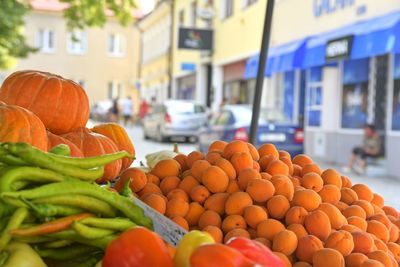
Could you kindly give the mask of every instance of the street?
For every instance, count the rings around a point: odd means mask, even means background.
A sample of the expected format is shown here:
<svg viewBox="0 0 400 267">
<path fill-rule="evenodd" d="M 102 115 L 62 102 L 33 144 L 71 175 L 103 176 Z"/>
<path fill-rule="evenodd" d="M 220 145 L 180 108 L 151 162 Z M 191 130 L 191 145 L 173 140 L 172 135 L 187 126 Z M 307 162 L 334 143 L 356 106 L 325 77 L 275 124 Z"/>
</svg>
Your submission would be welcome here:
<svg viewBox="0 0 400 267">
<path fill-rule="evenodd" d="M 362 176 L 354 174 L 345 174 L 352 180 L 353 184 L 360 183 L 367 184 L 372 190 L 385 198 L 385 204 L 400 209 L 400 180 L 387 178 L 381 175 L 375 176 L 368 176 L 368 171 L 367 174 Z M 145 155 L 147 154 L 156 152 L 162 150 L 173 150 L 173 143 L 159 143 L 154 141 L 144 140 L 141 127 L 135 126 L 133 127 L 127 128 L 129 135 L 134 144 L 136 152 L 136 159 L 133 164 L 133 166 L 139 166 L 141 161 L 145 164 Z M 187 154 L 196 149 L 196 144 L 178 144 L 179 151 L 182 153 Z M 332 166 L 320 162 L 321 169 L 334 168 L 340 170 L 341 166 Z"/>
</svg>

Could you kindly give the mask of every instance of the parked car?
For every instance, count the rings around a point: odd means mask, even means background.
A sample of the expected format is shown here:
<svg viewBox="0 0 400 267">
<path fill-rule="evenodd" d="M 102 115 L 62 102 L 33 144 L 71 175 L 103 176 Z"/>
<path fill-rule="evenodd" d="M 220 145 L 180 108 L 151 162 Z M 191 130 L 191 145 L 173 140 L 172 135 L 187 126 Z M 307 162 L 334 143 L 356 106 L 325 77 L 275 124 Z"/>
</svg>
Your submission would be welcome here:
<svg viewBox="0 0 400 267">
<path fill-rule="evenodd" d="M 144 118 L 143 123 L 144 139 L 154 139 L 161 142 L 168 140 L 186 142 L 184 141 L 197 142 L 197 135 L 199 128 L 207 123 L 207 113 L 205 107 L 192 101 L 182 100 L 169 100 L 160 105 L 153 105 L 148 115 Z"/>
<path fill-rule="evenodd" d="M 210 144 L 216 140 L 223 140 L 229 142 L 235 140 L 249 141 L 249 131 L 252 114 L 252 108 L 248 105 L 226 105 L 212 118 L 207 126 L 200 129 L 199 134 L 199 147 L 201 151 L 206 152 Z M 303 153 L 303 129 L 291 123 L 285 123 L 283 116 L 279 112 L 271 110 L 261 110 L 256 142 L 257 147 L 264 143 L 272 143 L 276 145 L 279 150 L 286 150 L 292 155 Z"/>
</svg>

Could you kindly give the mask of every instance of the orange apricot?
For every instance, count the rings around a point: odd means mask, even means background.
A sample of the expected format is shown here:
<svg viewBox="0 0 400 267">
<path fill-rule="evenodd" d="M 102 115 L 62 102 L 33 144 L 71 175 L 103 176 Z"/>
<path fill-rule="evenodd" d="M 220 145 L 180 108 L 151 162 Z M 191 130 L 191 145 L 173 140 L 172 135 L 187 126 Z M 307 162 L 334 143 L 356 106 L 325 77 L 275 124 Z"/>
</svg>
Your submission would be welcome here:
<svg viewBox="0 0 400 267">
<path fill-rule="evenodd" d="M 345 261 L 346 267 L 360 267 L 363 262 L 369 258 L 365 255 L 361 253 L 354 252 L 345 257 Z"/>
<path fill-rule="evenodd" d="M 261 179 L 267 180 L 271 180 L 272 176 L 269 174 L 265 172 L 261 172 L 260 171 Z"/>
<path fill-rule="evenodd" d="M 125 182 L 123 183 L 119 183 L 119 182 L 130 180 L 130 184 L 129 185 L 130 189 L 134 192 L 138 192 L 143 189 L 146 184 L 148 183 L 148 179 L 145 172 L 138 168 L 132 167 L 131 168 L 125 169 L 120 175 L 120 180 L 117 181 L 115 188 L 118 191 L 120 191 L 124 185 Z"/>
<path fill-rule="evenodd" d="M 393 255 L 394 259 L 398 262 L 400 262 L 400 245 L 396 243 L 392 242 L 388 242 L 387 245 L 387 246 L 389 250 Z"/>
<path fill-rule="evenodd" d="M 164 195 L 166 195 L 171 191 L 174 189 L 178 188 L 179 184 L 181 180 L 178 177 L 174 176 L 167 176 L 169 177 L 165 177 L 162 181 L 161 179 L 160 188 L 161 190 Z"/>
<path fill-rule="evenodd" d="M 363 263 L 362 263 L 360 267 L 385 267 L 382 263 L 376 260 L 370 259 L 365 260 Z"/>
<path fill-rule="evenodd" d="M 346 218 L 342 215 L 339 209 L 333 205 L 329 203 L 321 203 L 317 210 L 319 210 L 323 211 L 328 217 L 330 221 L 332 229 L 340 229 L 343 225 L 347 223 L 347 222 Z"/>
<path fill-rule="evenodd" d="M 146 178 L 147 176 L 148 183 L 152 183 L 158 186 L 159 186 L 160 182 L 160 179 L 156 176 L 150 173 L 146 173 Z"/>
<path fill-rule="evenodd" d="M 293 198 L 294 194 L 294 189 L 293 184 L 289 178 L 285 176 L 281 175 L 276 175 L 271 178 L 271 182 L 272 182 L 275 188 L 275 195 L 281 195 L 285 196 L 290 202 Z"/>
<path fill-rule="evenodd" d="M 319 210 L 317 210 L 310 212 L 306 217 L 304 223 L 306 229 L 308 233 L 317 237 L 321 240 L 324 241 L 329 235 L 331 231 L 331 226 L 329 218 L 324 212 Z"/>
<path fill-rule="evenodd" d="M 231 194 L 236 192 L 240 191 L 239 186 L 237 180 L 229 180 L 228 186 L 226 190 L 226 192 Z"/>
<path fill-rule="evenodd" d="M 190 195 L 190 196 L 192 200 L 201 204 L 205 202 L 205 201 L 210 195 L 210 194 L 209 190 L 205 187 L 201 185 L 198 185 L 193 187 L 191 192 Z"/>
<path fill-rule="evenodd" d="M 308 163 L 302 167 L 301 176 L 303 176 L 307 174 L 308 173 L 315 173 L 319 175 L 321 175 L 322 171 L 318 165 L 319 164 L 313 163 Z"/>
<path fill-rule="evenodd" d="M 180 226 L 184 229 L 188 231 L 189 229 L 189 227 L 188 223 L 183 217 L 179 216 L 174 216 L 170 219 L 174 222 Z"/>
<path fill-rule="evenodd" d="M 229 193 L 218 193 L 210 195 L 204 203 L 204 207 L 208 210 L 212 210 L 216 212 L 220 215 L 222 216 L 225 212 L 225 203 L 228 197 L 229 197 Z"/>
<path fill-rule="evenodd" d="M 207 154 L 205 158 L 205 160 L 207 160 L 210 164 L 215 165 L 217 161 L 221 159 L 222 157 L 222 152 L 216 151 L 212 151 L 208 153 Z"/>
<path fill-rule="evenodd" d="M 389 241 L 392 242 L 396 242 L 399 238 L 399 228 L 393 223 L 391 223 L 391 225 L 389 229 Z"/>
<path fill-rule="evenodd" d="M 209 166 L 203 173 L 202 178 L 202 182 L 205 187 L 212 193 L 220 193 L 224 192 L 227 188 L 229 183 L 229 179 L 225 172 L 220 168 L 216 166 Z"/>
<path fill-rule="evenodd" d="M 357 232 L 361 230 L 361 229 L 356 226 L 349 224 L 345 224 L 339 229 L 342 230 L 352 233 L 350 232 Z"/>
<path fill-rule="evenodd" d="M 210 234 L 213 238 L 216 243 L 222 243 L 223 239 L 223 234 L 220 228 L 216 226 L 212 225 L 210 225 L 205 227 L 204 226 L 203 231 L 204 231 Z"/>
<path fill-rule="evenodd" d="M 366 213 L 366 218 L 369 218 L 374 215 L 374 209 L 371 203 L 365 200 L 358 200 L 352 203 L 354 204 L 351 205 L 357 205 L 364 209 L 364 210 Z"/>
<path fill-rule="evenodd" d="M 258 148 L 258 150 L 260 157 L 266 156 L 267 155 L 271 155 L 277 159 L 279 158 L 279 153 L 274 144 L 267 143 L 262 145 Z"/>
<path fill-rule="evenodd" d="M 367 254 L 367 256 L 369 259 L 376 260 L 382 263 L 384 267 L 388 267 L 392 266 L 392 263 L 390 257 L 385 252 L 380 250 L 376 250 L 376 251 L 371 252 Z"/>
<path fill-rule="evenodd" d="M 144 198 L 145 196 L 149 194 L 156 193 L 162 194 L 161 189 L 156 185 L 152 183 L 147 183 L 142 190 L 138 192 L 138 196 L 139 194 L 140 198 Z"/>
<path fill-rule="evenodd" d="M 301 186 L 301 183 L 299 177 L 292 177 L 294 176 L 288 178 L 291 180 L 294 187 Z"/>
<path fill-rule="evenodd" d="M 151 171 L 150 173 L 158 177 L 162 180 L 166 177 L 173 176 L 177 177 L 181 173 L 181 169 L 180 165 L 176 160 L 172 159 L 165 159 L 158 162 Z"/>
<path fill-rule="evenodd" d="M 349 205 L 341 201 L 337 202 L 339 203 L 334 204 L 341 212 L 349 206 Z"/>
<path fill-rule="evenodd" d="M 368 219 L 371 220 L 375 220 L 380 222 L 384 224 L 388 230 L 390 227 L 391 223 L 387 216 L 384 214 L 377 214 L 372 216 Z"/>
<path fill-rule="evenodd" d="M 321 177 L 318 173 L 313 172 L 309 172 L 304 174 L 300 181 L 302 186 L 307 189 L 310 189 L 315 191 L 318 192 L 323 188 L 323 181 Z"/>
<path fill-rule="evenodd" d="M 250 143 L 247 143 L 247 147 L 248 145 L 249 152 L 252 157 L 254 161 L 258 161 L 260 157 L 260 156 L 256 147 Z"/>
<path fill-rule="evenodd" d="M 187 164 L 187 156 L 184 154 L 179 154 L 175 156 L 174 159 L 175 160 L 179 163 L 180 166 L 182 171 L 185 171 L 189 169 L 188 165 Z"/>
<path fill-rule="evenodd" d="M 390 215 L 396 218 L 400 217 L 399 216 L 398 212 L 395 208 L 388 206 L 383 206 L 382 208 L 386 215 Z"/>
<path fill-rule="evenodd" d="M 271 218 L 277 219 L 279 220 L 285 217 L 287 211 L 289 210 L 290 206 L 289 202 L 287 198 L 281 195 L 276 195 L 271 198 L 267 201 L 267 205 L 268 213 Z"/>
<path fill-rule="evenodd" d="M 193 176 L 189 175 L 189 176 L 184 177 L 181 181 L 178 187 L 178 188 L 184 190 L 189 196 L 192 190 L 195 186 L 199 185 L 199 181 L 195 178 Z"/>
<path fill-rule="evenodd" d="M 313 261 L 312 260 L 315 253 L 319 250 L 323 248 L 323 245 L 320 239 L 312 235 L 308 235 L 303 237 L 299 238 L 298 243 L 297 250 L 296 248 L 295 254 L 298 260 L 310 263 L 310 265 Z"/>
<path fill-rule="evenodd" d="M 291 158 L 286 157 L 283 157 L 279 158 L 282 162 L 286 164 L 289 170 L 289 175 L 293 175 L 294 170 L 293 165 L 290 159 Z"/>
<path fill-rule="evenodd" d="M 224 150 L 228 143 L 224 141 L 220 140 L 219 140 L 212 142 L 209 147 L 207 152 L 217 151 L 221 152 L 224 151 Z"/>
<path fill-rule="evenodd" d="M 273 254 L 279 258 L 280 258 L 283 263 L 285 267 L 292 267 L 292 264 L 289 258 L 290 257 L 280 252 L 277 252 L 273 251 Z"/>
<path fill-rule="evenodd" d="M 331 248 L 322 248 L 314 253 L 312 260 L 313 264 L 313 267 L 344 267 L 345 263 L 344 258 L 342 254 L 336 250 Z"/>
<path fill-rule="evenodd" d="M 338 203 L 340 201 L 341 197 L 341 192 L 337 186 L 330 184 L 326 185 L 324 185 L 320 191 L 318 193 L 320 196 L 323 202 L 334 204 Z"/>
<path fill-rule="evenodd" d="M 246 142 L 239 140 L 234 140 L 226 145 L 223 152 L 223 157 L 229 160 L 230 160 L 234 153 L 249 153 L 249 149 Z"/>
<path fill-rule="evenodd" d="M 314 191 L 309 189 L 305 189 L 303 190 L 299 190 L 295 192 L 294 193 L 293 199 L 292 201 L 292 205 L 305 207 L 304 208 L 308 211 L 312 211 L 318 208 L 321 203 L 321 197 Z"/>
<path fill-rule="evenodd" d="M 266 170 L 265 171 L 273 176 L 274 175 L 289 175 L 289 167 L 282 161 L 278 159 L 275 159 L 269 163 Z"/>
<path fill-rule="evenodd" d="M 354 243 L 352 235 L 348 232 L 343 230 L 338 230 L 340 231 L 335 231 L 330 234 L 326 240 L 324 246 L 327 248 L 331 248 L 336 250 L 340 252 L 343 256 L 347 256 L 348 255 L 353 251 L 354 247 Z"/>
<path fill-rule="evenodd" d="M 271 241 L 272 241 L 276 234 L 278 234 L 280 231 L 285 230 L 285 226 L 279 221 L 274 219 L 266 219 L 258 224 L 257 227 L 257 236 L 259 237 L 263 237 Z"/>
<path fill-rule="evenodd" d="M 219 167 L 220 168 L 226 173 L 230 180 L 231 179 L 235 179 L 237 175 L 236 171 L 231 162 L 223 158 L 221 158 L 215 162 L 215 166 Z"/>
<path fill-rule="evenodd" d="M 388 228 L 382 223 L 378 221 L 375 220 L 371 220 L 367 222 L 367 232 L 374 235 L 374 236 L 383 241 L 386 243 L 389 241 L 390 235 Z"/>
<path fill-rule="evenodd" d="M 250 233 L 246 230 L 241 228 L 237 228 L 230 231 L 225 235 L 224 239 L 224 243 L 226 243 L 231 239 L 236 237 L 240 237 L 250 239 Z"/>
<path fill-rule="evenodd" d="M 366 211 L 365 213 L 364 209 L 357 205 L 351 205 L 343 210 L 342 212 L 345 217 L 348 218 L 352 216 L 357 216 L 363 218 L 361 219 L 366 219 Z"/>
<path fill-rule="evenodd" d="M 244 211 L 245 208 L 253 204 L 253 203 L 252 199 L 248 193 L 244 192 L 235 192 L 230 195 L 227 199 L 225 203 L 225 213 L 228 215 L 234 215 L 232 214 L 242 215 Z"/>
<path fill-rule="evenodd" d="M 181 189 L 172 189 L 167 195 L 168 200 L 175 199 L 173 198 L 178 198 L 184 200 L 186 202 L 190 201 L 189 200 L 189 196 L 186 193 L 186 192 Z"/>
<path fill-rule="evenodd" d="M 244 210 L 243 216 L 247 224 L 251 227 L 255 229 L 256 229 L 259 223 L 269 218 L 267 213 L 262 207 L 254 205 L 251 205 L 247 207 Z"/>
<path fill-rule="evenodd" d="M 172 199 L 167 202 L 165 215 L 168 217 L 172 217 L 177 216 L 185 217 L 189 210 L 189 204 L 186 202 L 180 199 Z"/>
<path fill-rule="evenodd" d="M 352 187 L 352 183 L 350 179 L 348 178 L 350 177 L 344 176 L 342 174 L 341 178 L 342 182 L 342 189 L 343 187 L 347 188 L 351 188 Z"/>
<path fill-rule="evenodd" d="M 302 224 L 292 224 L 287 227 L 287 230 L 293 231 L 296 235 L 298 239 L 299 239 L 304 236 L 307 236 L 308 234 L 307 230 L 306 230 Z"/>
<path fill-rule="evenodd" d="M 297 224 L 303 224 L 306 216 L 307 216 L 308 212 L 307 210 L 300 206 L 292 206 L 287 212 L 285 216 L 285 221 L 286 225 Z"/>
<path fill-rule="evenodd" d="M 274 194 L 275 192 L 275 188 L 273 184 L 270 181 L 261 179 L 250 179 L 247 185 L 246 191 L 255 202 L 262 202 L 266 201 L 271 198 Z"/>
<path fill-rule="evenodd" d="M 366 220 L 358 216 L 351 216 L 347 218 L 347 220 L 348 224 L 353 225 L 357 227 L 363 231 L 366 231 L 368 225 Z"/>
<path fill-rule="evenodd" d="M 267 168 L 271 161 L 276 160 L 275 156 L 271 155 L 264 155 L 266 156 L 262 156 L 259 161 L 260 169 L 264 172 L 265 172 Z"/>
<path fill-rule="evenodd" d="M 211 166 L 211 165 L 208 161 L 204 160 L 197 160 L 192 164 L 191 171 L 191 175 L 197 179 L 199 181 L 201 181 L 203 173 L 207 168 Z"/>
<path fill-rule="evenodd" d="M 198 151 L 193 151 L 187 155 L 187 158 L 186 162 L 188 167 L 191 168 L 192 168 L 192 166 L 196 161 L 205 159 L 205 155 L 202 152 Z"/>
<path fill-rule="evenodd" d="M 354 247 L 353 252 L 357 252 L 365 254 L 367 254 L 373 251 L 374 242 L 373 239 L 370 234 L 360 231 L 355 231 L 350 233 L 353 235 Z"/>
<path fill-rule="evenodd" d="M 279 155 L 279 159 L 285 157 L 289 159 L 290 161 L 291 159 L 291 154 L 288 152 L 284 150 L 280 150 L 278 151 Z"/>
<path fill-rule="evenodd" d="M 165 214 L 166 210 L 166 206 L 167 204 L 164 198 L 158 194 L 156 193 L 150 193 L 144 197 L 143 202 L 144 202 L 148 205 L 162 214 Z"/>
<path fill-rule="evenodd" d="M 376 205 L 381 208 L 383 208 L 384 204 L 384 198 L 378 194 L 377 193 L 373 193 L 373 200 L 372 198 L 371 203 Z"/>
<path fill-rule="evenodd" d="M 246 229 L 247 227 L 246 221 L 245 220 L 242 216 L 238 215 L 229 215 L 223 219 L 221 228 L 225 234 L 234 229 L 239 228 Z"/>
<path fill-rule="evenodd" d="M 189 209 L 185 217 L 184 217 L 190 226 L 194 226 L 198 225 L 198 220 L 199 222 L 200 217 L 205 211 L 205 209 L 199 203 L 195 202 L 191 202 L 189 205 Z"/>
<path fill-rule="evenodd" d="M 273 247 L 272 246 L 271 240 L 270 242 L 268 239 L 260 237 L 256 237 L 258 238 L 254 238 L 253 240 L 258 242 L 264 245 L 269 248 Z"/>
<path fill-rule="evenodd" d="M 301 177 L 301 175 L 302 167 L 298 165 L 293 163 L 293 172 L 292 176 L 296 176 Z"/>
<path fill-rule="evenodd" d="M 253 169 L 253 160 L 250 154 L 246 152 L 238 152 L 233 154 L 230 160 L 237 174 L 239 174 L 242 170 L 249 169 Z"/>
<path fill-rule="evenodd" d="M 298 241 L 297 237 L 295 233 L 289 230 L 282 230 L 274 236 L 272 244 L 272 247 L 273 251 L 282 253 L 287 256 L 291 255 L 296 249 Z"/>
<path fill-rule="evenodd" d="M 353 189 L 356 193 L 359 199 L 362 199 L 370 202 L 373 198 L 373 193 L 372 191 L 367 185 L 363 184 L 356 184 L 352 186 L 352 191 Z"/>
<path fill-rule="evenodd" d="M 199 219 L 198 224 L 199 229 L 203 230 L 206 226 L 211 226 L 209 225 L 215 226 L 220 228 L 221 226 L 221 218 L 219 214 L 215 212 L 210 210 L 206 210 L 206 211 L 202 213 Z"/>
<path fill-rule="evenodd" d="M 260 173 L 253 169 L 243 169 L 245 170 L 241 170 L 238 174 L 238 184 L 240 189 L 244 191 L 245 190 L 246 190 L 248 183 L 251 179 L 261 179 L 261 177 Z"/>
<path fill-rule="evenodd" d="M 313 163 L 313 160 L 308 156 L 304 154 L 299 154 L 295 156 L 292 160 L 293 164 L 299 165 L 302 169 L 305 165 Z"/>
<path fill-rule="evenodd" d="M 341 176 L 336 170 L 332 169 L 327 169 L 322 172 L 321 176 L 323 180 L 325 185 L 327 184 L 331 184 L 335 185 L 339 188 L 342 188 L 342 181 Z"/>
</svg>

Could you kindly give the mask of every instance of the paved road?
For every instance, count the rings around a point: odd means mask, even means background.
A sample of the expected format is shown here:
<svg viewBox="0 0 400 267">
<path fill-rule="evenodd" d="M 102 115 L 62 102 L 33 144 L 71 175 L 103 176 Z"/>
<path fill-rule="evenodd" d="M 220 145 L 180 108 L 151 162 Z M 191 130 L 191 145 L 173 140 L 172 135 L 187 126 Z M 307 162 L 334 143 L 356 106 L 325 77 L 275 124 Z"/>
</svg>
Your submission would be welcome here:
<svg viewBox="0 0 400 267">
<path fill-rule="evenodd" d="M 364 183 L 371 187 L 373 191 L 385 197 L 386 203 L 388 205 L 393 206 L 400 210 L 400 180 L 387 178 L 383 175 L 375 174 L 379 172 L 371 170 L 365 175 L 361 176 L 353 174 L 345 174 L 350 177 L 353 183 Z M 141 161 L 145 162 L 145 155 L 151 153 L 161 150 L 173 150 L 173 143 L 163 143 L 163 144 L 153 141 L 143 140 L 142 128 L 138 127 L 133 127 L 127 129 L 130 136 L 134 143 L 136 151 L 136 159 L 133 165 L 138 166 Z M 179 144 L 179 148 L 180 152 L 187 154 L 196 149 L 196 145 L 192 144 Z M 319 163 L 323 169 L 332 167 L 340 171 L 341 166 L 334 166 L 323 163 Z"/>
</svg>

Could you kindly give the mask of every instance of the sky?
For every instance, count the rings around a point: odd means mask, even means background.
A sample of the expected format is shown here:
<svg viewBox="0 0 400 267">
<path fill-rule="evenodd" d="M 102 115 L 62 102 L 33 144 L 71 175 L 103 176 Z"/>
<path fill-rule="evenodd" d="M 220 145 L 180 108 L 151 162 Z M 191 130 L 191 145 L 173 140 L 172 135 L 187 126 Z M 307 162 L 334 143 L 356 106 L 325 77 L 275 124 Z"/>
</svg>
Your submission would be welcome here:
<svg viewBox="0 0 400 267">
<path fill-rule="evenodd" d="M 140 2 L 141 8 L 143 13 L 146 14 L 152 11 L 154 7 L 155 1 L 153 0 L 140 0 Z"/>
</svg>

